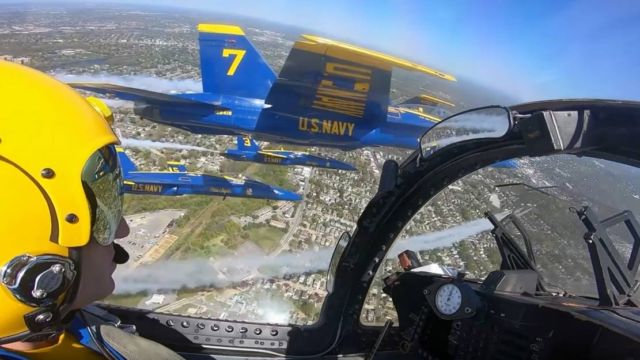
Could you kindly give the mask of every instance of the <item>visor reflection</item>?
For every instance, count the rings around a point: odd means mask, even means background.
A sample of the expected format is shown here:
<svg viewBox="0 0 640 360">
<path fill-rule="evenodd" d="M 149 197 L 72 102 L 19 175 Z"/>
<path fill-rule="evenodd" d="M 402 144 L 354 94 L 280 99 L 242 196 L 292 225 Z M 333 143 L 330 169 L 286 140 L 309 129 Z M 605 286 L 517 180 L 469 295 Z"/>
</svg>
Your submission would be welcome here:
<svg viewBox="0 0 640 360">
<path fill-rule="evenodd" d="M 82 173 L 82 181 L 85 183 L 88 194 L 89 201 L 92 207 L 92 238 L 96 240 L 100 245 L 106 246 L 112 243 L 119 225 L 122 216 L 123 196 L 123 188 L 121 172 L 119 165 L 116 151 L 114 145 L 110 145 L 102 148 L 93 153 L 87 161 Z"/>
</svg>

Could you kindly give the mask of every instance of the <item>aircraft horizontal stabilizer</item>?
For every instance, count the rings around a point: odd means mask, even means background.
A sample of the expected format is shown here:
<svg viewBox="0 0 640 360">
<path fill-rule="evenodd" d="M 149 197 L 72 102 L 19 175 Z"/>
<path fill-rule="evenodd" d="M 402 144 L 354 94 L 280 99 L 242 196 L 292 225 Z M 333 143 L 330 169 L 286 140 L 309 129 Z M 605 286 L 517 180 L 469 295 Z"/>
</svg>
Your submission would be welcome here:
<svg viewBox="0 0 640 360">
<path fill-rule="evenodd" d="M 111 95 L 119 99 L 137 102 L 144 102 L 149 104 L 176 105 L 206 107 L 210 107 L 211 110 L 229 110 L 223 107 L 203 102 L 183 98 L 167 94 L 129 87 L 119 85 L 102 83 L 68 83 L 68 85 L 74 88 L 98 93 L 107 95 Z"/>
</svg>

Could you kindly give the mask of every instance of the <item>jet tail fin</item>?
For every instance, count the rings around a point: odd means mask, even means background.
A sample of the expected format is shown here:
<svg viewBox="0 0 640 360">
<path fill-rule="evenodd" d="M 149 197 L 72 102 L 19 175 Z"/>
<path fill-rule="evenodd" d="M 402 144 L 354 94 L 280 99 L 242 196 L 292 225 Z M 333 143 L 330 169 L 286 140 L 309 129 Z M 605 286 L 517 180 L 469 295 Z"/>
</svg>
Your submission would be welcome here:
<svg viewBox="0 0 640 360">
<path fill-rule="evenodd" d="M 137 167 L 125 152 L 123 148 L 117 145 L 116 149 L 120 164 L 122 170 L 125 175 L 129 173 L 130 172 L 136 171 L 139 169 Z"/>
<path fill-rule="evenodd" d="M 236 142 L 237 140 L 237 146 L 238 150 L 256 151 L 260 151 L 260 147 L 251 137 L 247 136 L 238 136 Z"/>
<path fill-rule="evenodd" d="M 239 26 L 216 24 L 198 24 L 200 57 L 203 92 L 216 93 L 223 93 L 227 95 L 261 99 L 265 98 L 276 78 L 275 74 L 260 54 L 246 37 L 244 32 Z"/>
<path fill-rule="evenodd" d="M 340 42 L 309 35 L 303 35 L 292 48 L 277 78 L 265 100 L 266 107 L 262 111 L 256 127 L 291 133 L 292 128 L 302 133 L 311 133 L 317 141 L 332 142 L 335 136 L 358 137 L 357 133 L 364 134 L 386 122 L 390 103 L 390 91 L 392 68 L 398 68 L 418 72 L 455 82 L 454 76 L 405 60 L 371 50 Z M 277 122 L 273 118 L 285 119 Z"/>
<path fill-rule="evenodd" d="M 168 168 L 170 172 L 187 172 L 187 170 L 186 166 L 183 162 L 173 161 L 168 161 L 167 164 Z"/>
</svg>

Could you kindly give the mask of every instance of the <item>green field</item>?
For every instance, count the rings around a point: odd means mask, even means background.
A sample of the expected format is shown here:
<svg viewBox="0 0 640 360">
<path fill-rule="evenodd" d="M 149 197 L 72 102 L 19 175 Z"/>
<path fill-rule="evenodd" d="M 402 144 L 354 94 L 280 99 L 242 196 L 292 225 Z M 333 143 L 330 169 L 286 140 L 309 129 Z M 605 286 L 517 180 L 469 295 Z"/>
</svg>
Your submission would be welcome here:
<svg viewBox="0 0 640 360">
<path fill-rule="evenodd" d="M 261 208 L 274 205 L 275 201 L 245 198 L 223 198 L 215 196 L 204 196 L 200 195 L 173 197 L 169 196 L 137 195 L 126 194 L 124 204 L 124 211 L 126 215 L 165 209 L 185 209 L 185 215 L 176 221 L 175 226 L 170 232 L 178 238 L 171 248 L 164 254 L 165 258 L 219 257 L 229 254 L 239 246 L 246 241 L 253 241 L 266 252 L 270 252 L 276 248 L 285 231 L 266 225 L 250 225 L 244 229 L 238 224 L 230 219 L 230 216 L 242 216 L 249 215 Z M 248 176 L 270 184 L 290 189 L 294 188 L 288 176 L 288 168 L 284 166 L 268 166 L 241 162 L 225 161 L 222 165 L 222 172 L 233 173 L 242 172 Z"/>
<path fill-rule="evenodd" d="M 246 176 L 264 182 L 268 184 L 286 188 L 292 191 L 295 187 L 289 179 L 288 172 L 289 167 L 285 166 L 275 165 L 259 164 L 255 163 L 226 160 L 221 164 L 221 173 L 234 177 L 241 173 Z"/>
<path fill-rule="evenodd" d="M 182 288 L 177 291 L 177 295 L 176 300 L 180 300 L 186 298 L 192 297 L 197 295 L 201 292 L 207 290 L 204 288 L 198 288 L 194 289 L 186 288 Z"/>
<path fill-rule="evenodd" d="M 129 307 L 136 307 L 144 298 L 149 296 L 149 294 L 145 292 L 140 292 L 133 294 L 113 294 L 104 299 L 103 302 L 111 304 Z"/>
<path fill-rule="evenodd" d="M 265 200 L 231 198 L 223 201 L 213 202 L 204 208 L 191 213 L 187 221 L 183 221 L 180 227 L 173 232 L 179 238 L 165 255 L 180 259 L 196 257 L 217 257 L 229 254 L 244 242 L 248 240 L 252 240 L 266 251 L 275 247 L 284 233 L 283 231 L 269 226 L 261 226 L 244 229 L 228 217 L 233 215 L 237 216 L 248 215 L 262 207 L 269 206 L 272 202 Z"/>
<path fill-rule="evenodd" d="M 262 250 L 268 253 L 276 249 L 281 239 L 285 235 L 286 231 L 270 226 L 263 226 L 261 227 L 254 228 L 247 230 L 249 238 L 255 243 L 262 248 Z"/>
<path fill-rule="evenodd" d="M 212 202 L 220 201 L 222 199 L 218 197 L 204 196 L 198 195 L 174 197 L 170 196 L 144 195 L 126 194 L 124 198 L 124 215 L 130 215 L 145 212 L 155 211 L 167 209 L 185 209 L 187 212 L 201 210 Z"/>
</svg>

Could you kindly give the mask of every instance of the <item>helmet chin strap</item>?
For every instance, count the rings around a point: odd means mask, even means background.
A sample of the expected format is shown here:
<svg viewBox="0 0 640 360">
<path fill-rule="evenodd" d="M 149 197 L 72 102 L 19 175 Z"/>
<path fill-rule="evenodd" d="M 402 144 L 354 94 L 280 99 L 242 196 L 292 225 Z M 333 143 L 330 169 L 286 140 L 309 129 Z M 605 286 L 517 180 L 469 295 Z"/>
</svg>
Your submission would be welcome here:
<svg viewBox="0 0 640 360">
<path fill-rule="evenodd" d="M 68 292 L 60 309 L 60 311 L 63 317 L 63 322 L 67 322 L 70 317 L 69 315 L 74 312 L 71 308 L 77 294 L 80 281 L 79 282 L 80 274 L 70 287 Z M 113 243 L 115 252 L 114 253 L 113 262 L 119 265 L 126 263 L 129 259 L 129 254 L 122 246 L 116 243 Z M 79 273 L 81 272 L 82 265 L 80 259 L 80 248 L 70 249 L 69 258 L 75 263 Z"/>
<path fill-rule="evenodd" d="M 67 323 L 70 321 L 75 311 L 70 308 L 76 298 L 79 282 L 79 276 L 78 280 L 74 282 L 70 288 L 64 301 L 60 309 L 60 311 L 63 317 L 62 322 Z M 129 259 L 129 254 L 122 246 L 116 243 L 113 243 L 115 252 L 114 253 L 113 262 L 119 265 L 126 263 Z M 74 261 L 79 271 L 81 267 L 80 254 L 79 249 L 71 249 L 70 254 L 70 258 Z"/>
<path fill-rule="evenodd" d="M 72 317 L 71 314 L 75 312 L 71 308 L 76 298 L 78 291 L 80 283 L 80 275 L 76 277 L 70 286 L 62 303 L 60 306 L 60 312 L 62 319 L 62 323 L 68 323 Z M 82 268 L 80 250 L 80 248 L 71 248 L 69 251 L 69 257 L 74 263 L 79 274 Z"/>
</svg>

